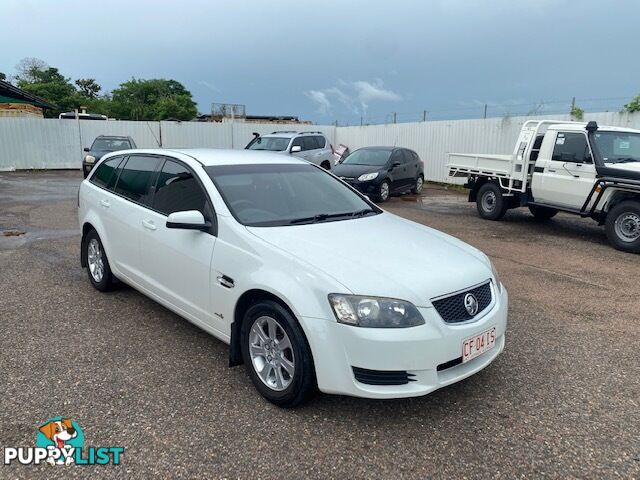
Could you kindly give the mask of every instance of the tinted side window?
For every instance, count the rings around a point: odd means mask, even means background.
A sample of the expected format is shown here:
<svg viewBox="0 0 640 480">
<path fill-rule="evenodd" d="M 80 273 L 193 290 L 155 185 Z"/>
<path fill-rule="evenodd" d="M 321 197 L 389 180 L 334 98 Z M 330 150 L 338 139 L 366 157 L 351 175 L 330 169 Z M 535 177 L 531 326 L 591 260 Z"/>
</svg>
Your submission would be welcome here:
<svg viewBox="0 0 640 480">
<path fill-rule="evenodd" d="M 99 165 L 90 180 L 90 182 L 106 189 L 111 179 L 117 176 L 115 173 L 118 166 L 122 160 L 122 157 L 116 157 L 107 160 Z"/>
<path fill-rule="evenodd" d="M 116 185 L 115 192 L 133 201 L 146 205 L 150 205 L 150 181 L 153 173 L 159 161 L 159 157 L 141 156 L 130 156 L 123 168 Z"/>
<path fill-rule="evenodd" d="M 290 147 L 299 146 L 303 149 L 301 150 L 305 150 L 305 148 L 303 142 L 303 137 L 298 137 L 294 139 Z"/>
<path fill-rule="evenodd" d="M 420 161 L 420 159 L 417 153 L 413 151 L 409 151 L 411 155 L 413 160 L 415 163 L 419 163 Z"/>
<path fill-rule="evenodd" d="M 303 150 L 313 150 L 318 148 L 318 145 L 316 141 L 316 137 L 312 136 L 306 136 L 304 137 L 303 138 L 303 146 L 304 144 Z"/>
<path fill-rule="evenodd" d="M 201 185 L 193 175 L 189 169 L 178 163 L 167 159 L 158 177 L 154 199 L 154 209 L 166 215 L 179 211 L 196 210 L 200 211 L 206 218 L 209 216 L 206 211 L 206 195 Z"/>
<path fill-rule="evenodd" d="M 402 150 L 403 154 L 403 162 L 406 164 L 413 164 L 414 162 L 413 157 L 410 151 L 408 150 Z"/>
<path fill-rule="evenodd" d="M 404 162 L 404 157 L 402 153 L 402 150 L 397 150 L 393 152 L 390 159 L 392 164 L 395 162 L 405 163 Z"/>
<path fill-rule="evenodd" d="M 559 132 L 556 140 L 552 156 L 552 160 L 578 163 L 591 162 L 589 150 L 585 135 L 581 133 L 568 133 Z"/>
<path fill-rule="evenodd" d="M 321 136 L 317 136 L 316 135 L 315 140 L 316 138 L 317 148 L 325 148 L 326 146 L 326 141 L 325 137 Z"/>
</svg>

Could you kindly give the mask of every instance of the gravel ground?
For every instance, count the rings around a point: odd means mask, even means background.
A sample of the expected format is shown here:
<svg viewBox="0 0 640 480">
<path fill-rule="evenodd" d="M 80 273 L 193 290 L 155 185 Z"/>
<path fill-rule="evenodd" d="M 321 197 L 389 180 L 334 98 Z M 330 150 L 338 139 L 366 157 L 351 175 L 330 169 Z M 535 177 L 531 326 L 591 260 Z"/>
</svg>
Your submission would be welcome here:
<svg viewBox="0 0 640 480">
<path fill-rule="evenodd" d="M 122 466 L 70 467 L 0 465 L 0 478 L 49 478 L 60 467 L 70 477 L 273 478 L 640 478 L 640 281 L 640 256 L 618 252 L 608 246 L 603 229 L 591 221 L 561 214 L 547 223 L 536 222 L 525 210 L 509 212 L 502 223 L 481 220 L 462 193 L 428 185 L 425 196 L 393 198 L 384 208 L 410 219 L 440 229 L 480 248 L 493 259 L 510 294 L 510 315 L 506 350 L 490 367 L 462 382 L 417 399 L 378 401 L 319 395 L 303 408 L 284 411 L 265 402 L 255 391 L 242 368 L 227 368 L 227 346 L 128 287 L 105 295 L 93 290 L 79 264 L 79 234 L 76 216 L 76 193 L 81 177 L 77 172 L 0 173 L 0 446 L 33 446 L 38 425 L 57 414 L 75 419 L 83 428 L 87 445 L 126 447 Z"/>
</svg>

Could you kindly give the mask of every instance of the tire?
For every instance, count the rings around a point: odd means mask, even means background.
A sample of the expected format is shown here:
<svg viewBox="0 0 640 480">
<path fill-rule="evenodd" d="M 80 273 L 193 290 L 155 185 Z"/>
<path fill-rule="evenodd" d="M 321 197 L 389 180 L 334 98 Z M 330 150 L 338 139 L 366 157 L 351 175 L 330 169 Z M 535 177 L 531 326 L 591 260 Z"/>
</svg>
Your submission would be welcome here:
<svg viewBox="0 0 640 480">
<path fill-rule="evenodd" d="M 477 194 L 477 208 L 478 212 L 482 218 L 490 220 L 500 220 L 505 214 L 507 210 L 507 206 L 500 187 L 494 183 L 487 182 L 480 187 Z"/>
<path fill-rule="evenodd" d="M 384 180 L 380 185 L 378 188 L 376 196 L 379 203 L 383 203 L 387 201 L 389 199 L 390 195 L 390 184 L 388 180 Z"/>
<path fill-rule="evenodd" d="M 534 205 L 529 205 L 529 209 L 531 213 L 536 219 L 541 220 L 548 220 L 555 216 L 558 212 L 558 210 L 553 208 Z"/>
<path fill-rule="evenodd" d="M 421 194 L 424 184 L 424 178 L 422 174 L 421 174 L 417 177 L 411 192 L 414 194 Z"/>
<path fill-rule="evenodd" d="M 83 246 L 86 249 L 87 269 L 88 276 L 91 283 L 96 289 L 102 292 L 110 291 L 114 288 L 115 278 L 111 271 L 108 259 L 99 236 L 95 230 L 91 230 L 86 237 Z"/>
<path fill-rule="evenodd" d="M 330 170 L 331 168 L 331 164 L 330 162 L 325 160 L 325 161 L 322 162 L 320 166 L 326 170 Z"/>
<path fill-rule="evenodd" d="M 608 212 L 605 223 L 606 233 L 609 241 L 614 248 L 622 251 L 634 253 L 640 253 L 640 202 L 631 200 L 633 201 L 624 201 L 616 205 Z"/>
<path fill-rule="evenodd" d="M 295 407 L 305 402 L 316 389 L 315 371 L 311 351 L 303 331 L 299 324 L 289 311 L 276 302 L 269 300 L 262 300 L 250 307 L 244 315 L 241 331 L 241 343 L 243 359 L 248 374 L 255 387 L 266 400 L 280 407 L 287 408 Z"/>
</svg>

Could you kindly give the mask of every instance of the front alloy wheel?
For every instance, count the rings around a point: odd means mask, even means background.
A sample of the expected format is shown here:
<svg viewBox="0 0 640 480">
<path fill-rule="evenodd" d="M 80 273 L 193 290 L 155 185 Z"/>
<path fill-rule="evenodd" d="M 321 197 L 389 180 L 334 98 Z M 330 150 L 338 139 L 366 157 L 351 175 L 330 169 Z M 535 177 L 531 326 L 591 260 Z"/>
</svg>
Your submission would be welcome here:
<svg viewBox="0 0 640 480">
<path fill-rule="evenodd" d="M 301 326 L 288 309 L 278 302 L 266 299 L 258 301 L 244 313 L 241 329 L 241 346 L 244 363 L 248 374 L 257 390 L 269 401 L 281 407 L 294 407 L 304 402 L 316 388 L 315 371 L 311 351 Z"/>
<path fill-rule="evenodd" d="M 291 342 L 286 332 L 276 319 L 269 316 L 261 316 L 254 322 L 250 332 L 249 345 L 249 350 L 252 365 L 259 377 L 266 386 L 275 391 L 284 391 L 291 383 L 295 373 L 295 357 Z"/>
<path fill-rule="evenodd" d="M 389 183 L 387 180 L 383 181 L 379 188 L 378 198 L 380 202 L 384 202 L 388 200 L 390 193 L 390 187 Z"/>
</svg>

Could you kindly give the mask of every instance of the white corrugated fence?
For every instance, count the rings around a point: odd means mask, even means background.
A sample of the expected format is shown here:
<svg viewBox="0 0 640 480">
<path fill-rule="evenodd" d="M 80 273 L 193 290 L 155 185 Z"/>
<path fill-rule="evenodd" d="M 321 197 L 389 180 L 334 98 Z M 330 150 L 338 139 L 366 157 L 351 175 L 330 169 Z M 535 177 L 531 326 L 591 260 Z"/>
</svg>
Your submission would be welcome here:
<svg viewBox="0 0 640 480">
<path fill-rule="evenodd" d="M 407 147 L 416 151 L 424 161 L 427 181 L 449 182 L 446 171 L 447 153 L 511 153 L 522 123 L 532 119 L 546 119 L 569 120 L 568 116 L 556 115 L 549 116 L 492 118 L 487 119 L 442 121 L 347 127 L 300 125 L 259 124 L 236 122 L 214 123 L 186 122 L 83 121 L 29 118 L 0 118 L 0 170 L 80 168 L 84 147 L 88 147 L 97 135 L 127 135 L 132 137 L 139 148 L 180 148 L 201 147 L 242 149 L 253 137 L 252 132 L 267 133 L 277 130 L 322 131 L 334 145 L 345 144 L 353 150 L 361 147 L 378 145 Z M 595 120 L 600 124 L 636 128 L 640 129 L 640 114 L 606 112 L 585 114 L 585 120 Z"/>
</svg>

